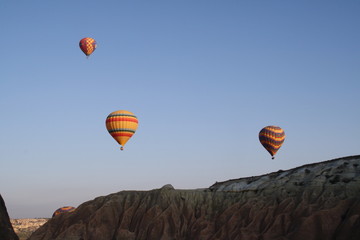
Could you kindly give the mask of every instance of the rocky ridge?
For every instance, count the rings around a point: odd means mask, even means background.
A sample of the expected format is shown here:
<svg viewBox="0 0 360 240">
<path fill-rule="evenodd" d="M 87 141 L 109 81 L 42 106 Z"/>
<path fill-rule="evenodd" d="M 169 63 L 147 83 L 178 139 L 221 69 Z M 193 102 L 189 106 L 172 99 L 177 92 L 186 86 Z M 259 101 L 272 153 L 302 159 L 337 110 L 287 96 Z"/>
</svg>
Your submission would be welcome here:
<svg viewBox="0 0 360 240">
<path fill-rule="evenodd" d="M 181 240 L 193 240 L 228 239 L 232 240 L 285 239 L 297 240 L 338 239 L 360 239 L 360 156 L 353 156 L 344 158 L 307 165 L 285 171 L 280 171 L 260 176 L 237 179 L 216 183 L 209 188 L 200 190 L 176 190 L 170 185 L 166 185 L 162 188 L 149 191 L 124 191 L 100 197 L 80 205 L 75 212 L 64 214 L 54 217 L 32 234 L 29 240 L 136 240 L 168 240 L 172 239 Z"/>
<path fill-rule="evenodd" d="M 209 190 L 216 191 L 238 191 L 236 192 L 253 191 L 257 192 L 259 191 L 272 192 L 281 189 L 285 195 L 291 195 L 298 192 L 302 192 L 306 189 L 311 189 L 316 192 L 321 193 L 324 191 L 333 191 L 341 188 L 342 197 L 357 196 L 358 193 L 360 165 L 359 160 L 359 156 L 352 156 L 348 157 L 306 165 L 285 171 L 281 170 L 277 172 L 272 173 L 259 176 L 249 177 L 225 181 L 226 182 L 218 182 L 211 186 Z"/>
</svg>

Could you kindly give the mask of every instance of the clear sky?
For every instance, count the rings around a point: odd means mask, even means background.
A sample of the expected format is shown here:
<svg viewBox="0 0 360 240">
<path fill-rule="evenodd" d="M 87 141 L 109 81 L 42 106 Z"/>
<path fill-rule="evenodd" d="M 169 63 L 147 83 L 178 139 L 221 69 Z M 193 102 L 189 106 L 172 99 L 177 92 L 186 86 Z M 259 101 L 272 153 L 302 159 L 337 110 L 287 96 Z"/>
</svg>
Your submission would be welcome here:
<svg viewBox="0 0 360 240">
<path fill-rule="evenodd" d="M 204 0 L 116 0 L 90 1 L 64 0 L 60 1 L 38 0 L 1 0 L 0 5 L 0 115 L 0 190 L 11 218 L 50 217 L 57 208 L 69 205 L 75 207 L 96 197 L 124 190 L 150 190 L 170 183 L 177 189 L 206 188 L 218 181 L 264 174 L 312 163 L 360 153 L 360 1 L 304 0 L 300 1 Z M 139 129 L 122 151 L 105 129 L 105 120 L 108 114 L 117 110 L 129 110 L 139 118 Z M 287 137 L 274 161 L 258 141 L 258 132 L 267 125 L 277 125 L 284 129 Z M 93 37 L 99 44 L 88 60 L 77 45 L 83 37 Z"/>
</svg>

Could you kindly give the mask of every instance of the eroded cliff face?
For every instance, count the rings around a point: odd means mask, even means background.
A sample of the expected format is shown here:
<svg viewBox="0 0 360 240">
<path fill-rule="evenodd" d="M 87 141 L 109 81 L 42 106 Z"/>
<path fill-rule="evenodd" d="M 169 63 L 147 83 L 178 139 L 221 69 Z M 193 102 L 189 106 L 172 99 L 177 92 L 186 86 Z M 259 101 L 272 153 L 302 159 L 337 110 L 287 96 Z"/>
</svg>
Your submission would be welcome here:
<svg viewBox="0 0 360 240">
<path fill-rule="evenodd" d="M 47 239 L 58 240 L 154 240 L 182 239 L 195 240 L 224 239 L 228 240 L 245 239 L 289 239 L 293 240 L 344 239 L 360 239 L 360 156 L 355 156 L 304 166 L 286 171 L 281 171 L 261 176 L 232 180 L 215 184 L 208 189 L 198 190 L 176 190 L 170 185 L 151 191 L 124 191 L 105 196 L 86 202 L 79 206 L 75 212 L 60 215 L 50 220 L 33 234 L 28 240 L 43 240 Z"/>
<path fill-rule="evenodd" d="M 1 195 L 0 196 L 0 239 L 3 240 L 18 240 L 18 236 L 15 233 L 10 222 L 9 216 L 6 208 L 5 203 Z"/>
</svg>

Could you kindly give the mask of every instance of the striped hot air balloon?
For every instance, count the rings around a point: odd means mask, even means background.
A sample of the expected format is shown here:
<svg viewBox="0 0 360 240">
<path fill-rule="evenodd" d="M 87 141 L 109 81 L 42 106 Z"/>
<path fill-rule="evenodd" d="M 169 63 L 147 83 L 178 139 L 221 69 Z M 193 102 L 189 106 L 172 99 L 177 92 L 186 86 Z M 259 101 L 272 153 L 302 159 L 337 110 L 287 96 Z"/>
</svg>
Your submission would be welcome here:
<svg viewBox="0 0 360 240">
<path fill-rule="evenodd" d="M 262 129 L 259 133 L 259 139 L 264 148 L 269 152 L 272 157 L 274 160 L 274 156 L 277 152 L 283 143 L 285 139 L 285 134 L 284 130 L 277 126 L 267 126 Z"/>
<path fill-rule="evenodd" d="M 92 38 L 88 38 L 88 37 L 80 40 L 79 44 L 80 48 L 84 53 L 87 57 L 92 54 L 95 50 L 97 46 L 97 45 L 96 41 Z"/>
<path fill-rule="evenodd" d="M 62 207 L 58 209 L 53 213 L 52 217 L 56 216 L 60 214 L 68 212 L 72 212 L 75 211 L 76 208 L 71 206 L 66 206 Z"/>
<path fill-rule="evenodd" d="M 122 110 L 118 111 L 116 111 L 109 114 L 106 120 L 106 127 L 111 136 L 121 145 L 121 149 L 122 151 L 125 144 L 126 144 L 129 139 L 133 136 L 138 127 L 138 120 L 136 116 L 132 113 L 128 111 Z"/>
</svg>

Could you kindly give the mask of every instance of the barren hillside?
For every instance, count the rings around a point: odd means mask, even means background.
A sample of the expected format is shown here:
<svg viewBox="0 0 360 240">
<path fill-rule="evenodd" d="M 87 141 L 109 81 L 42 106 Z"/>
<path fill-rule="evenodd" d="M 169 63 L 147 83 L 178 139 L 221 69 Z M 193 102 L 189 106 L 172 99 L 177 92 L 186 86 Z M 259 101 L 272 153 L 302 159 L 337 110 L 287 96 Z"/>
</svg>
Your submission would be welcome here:
<svg viewBox="0 0 360 240">
<path fill-rule="evenodd" d="M 80 205 L 75 212 L 60 215 L 51 219 L 34 233 L 29 240 L 105 240 L 113 239 L 124 240 L 168 240 L 173 239 L 182 240 L 228 239 L 235 240 L 282 239 L 301 240 L 360 239 L 360 156 L 353 156 L 307 165 L 284 171 L 280 171 L 260 176 L 230 180 L 215 184 L 209 188 L 198 190 L 176 190 L 170 185 L 150 191 L 124 191 L 97 198 Z"/>
</svg>

